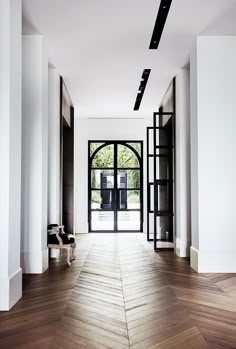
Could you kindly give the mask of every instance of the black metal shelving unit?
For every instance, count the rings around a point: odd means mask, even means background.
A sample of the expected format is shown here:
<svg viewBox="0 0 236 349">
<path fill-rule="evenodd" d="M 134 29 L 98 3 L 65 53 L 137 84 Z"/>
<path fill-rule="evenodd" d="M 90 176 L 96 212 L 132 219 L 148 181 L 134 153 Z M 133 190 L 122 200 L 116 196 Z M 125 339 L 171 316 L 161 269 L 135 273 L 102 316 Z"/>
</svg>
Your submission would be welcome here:
<svg viewBox="0 0 236 349">
<path fill-rule="evenodd" d="M 153 241 L 153 238 L 150 237 L 151 233 L 150 231 L 150 227 L 151 217 L 152 217 L 154 213 L 153 204 L 154 204 L 151 199 L 152 195 L 151 195 L 154 184 L 153 178 L 150 178 L 151 174 L 150 167 L 150 162 L 153 158 L 153 148 L 151 151 L 150 146 L 150 140 L 151 136 L 153 138 L 150 133 L 153 132 L 154 127 L 147 127 L 146 133 L 147 145 L 146 150 L 147 148 L 146 160 L 147 158 L 147 241 Z M 152 177 L 153 175 L 153 170 L 152 172 Z"/>
<path fill-rule="evenodd" d="M 172 123 L 173 113 L 171 112 L 163 112 L 160 108 L 159 112 L 154 113 L 153 118 L 153 127 L 147 127 L 147 241 L 153 241 L 154 246 L 154 250 L 173 249 L 173 248 L 160 247 L 156 246 L 158 241 L 168 241 L 173 242 L 173 160 L 172 128 L 170 124 L 170 120 Z M 153 157 L 153 177 L 151 180 L 150 161 Z M 153 145 L 151 150 L 150 148 L 150 133 L 153 132 Z M 153 224 L 153 238 L 150 236 L 151 224 Z M 153 196 L 155 200 L 151 200 Z M 157 224 L 157 219 L 160 222 Z"/>
</svg>

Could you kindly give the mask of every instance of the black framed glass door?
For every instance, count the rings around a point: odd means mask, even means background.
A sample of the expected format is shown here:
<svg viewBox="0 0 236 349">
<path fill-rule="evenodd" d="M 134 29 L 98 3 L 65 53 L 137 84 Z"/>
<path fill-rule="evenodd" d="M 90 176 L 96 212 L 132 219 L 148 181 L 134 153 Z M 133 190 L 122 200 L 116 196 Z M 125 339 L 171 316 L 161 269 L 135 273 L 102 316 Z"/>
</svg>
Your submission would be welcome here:
<svg viewBox="0 0 236 349">
<path fill-rule="evenodd" d="M 93 232 L 97 231 L 114 232 L 139 232 L 143 230 L 143 146 L 142 141 L 89 141 L 88 177 L 88 215 L 89 231 Z"/>
</svg>

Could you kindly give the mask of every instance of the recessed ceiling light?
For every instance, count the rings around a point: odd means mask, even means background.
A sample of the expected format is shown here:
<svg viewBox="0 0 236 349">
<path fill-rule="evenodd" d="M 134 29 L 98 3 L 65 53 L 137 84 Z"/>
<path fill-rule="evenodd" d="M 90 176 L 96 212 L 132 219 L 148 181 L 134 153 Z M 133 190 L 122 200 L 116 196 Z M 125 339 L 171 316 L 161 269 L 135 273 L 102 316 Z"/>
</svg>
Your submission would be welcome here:
<svg viewBox="0 0 236 349">
<path fill-rule="evenodd" d="M 155 24 L 150 44 L 149 49 L 157 49 L 159 45 L 159 44 L 162 34 L 165 24 L 169 11 L 171 4 L 172 0 L 161 0 Z"/>
<path fill-rule="evenodd" d="M 141 79 L 141 84 L 140 82 L 139 88 L 136 99 L 135 103 L 134 108 L 135 111 L 139 110 L 144 93 L 146 86 L 151 70 L 152 69 L 145 69 L 143 72 Z"/>
</svg>

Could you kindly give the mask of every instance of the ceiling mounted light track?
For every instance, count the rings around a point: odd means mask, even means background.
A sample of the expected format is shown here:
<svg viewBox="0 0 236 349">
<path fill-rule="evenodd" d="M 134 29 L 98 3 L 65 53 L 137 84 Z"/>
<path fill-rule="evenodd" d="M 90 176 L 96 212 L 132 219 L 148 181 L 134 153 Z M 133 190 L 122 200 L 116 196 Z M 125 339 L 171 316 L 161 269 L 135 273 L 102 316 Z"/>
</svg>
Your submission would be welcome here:
<svg viewBox="0 0 236 349">
<path fill-rule="evenodd" d="M 145 69 L 143 72 L 141 79 L 141 81 L 139 87 L 138 92 L 135 103 L 134 107 L 134 111 L 140 110 L 139 109 L 143 96 L 146 86 L 151 70 L 152 69 Z"/>
<path fill-rule="evenodd" d="M 154 28 L 150 44 L 149 49 L 157 49 L 159 45 L 159 44 L 162 34 L 165 24 L 168 14 L 171 4 L 172 0 L 161 0 L 161 1 L 158 12 Z"/>
</svg>

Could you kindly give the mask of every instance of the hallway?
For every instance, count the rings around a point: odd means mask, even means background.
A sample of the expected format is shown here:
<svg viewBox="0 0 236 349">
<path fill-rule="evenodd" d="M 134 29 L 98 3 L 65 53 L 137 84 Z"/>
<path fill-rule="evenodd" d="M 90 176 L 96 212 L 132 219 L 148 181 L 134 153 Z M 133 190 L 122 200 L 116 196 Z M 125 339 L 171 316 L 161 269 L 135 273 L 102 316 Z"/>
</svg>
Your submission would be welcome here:
<svg viewBox="0 0 236 349">
<path fill-rule="evenodd" d="M 80 234 L 77 246 L 77 258 L 68 270 L 64 258 L 52 261 L 48 270 L 43 275 L 25 275 L 23 297 L 10 312 L 0 313 L 0 348 L 39 348 L 68 349 L 83 348 L 142 349 L 146 348 L 171 349 L 236 348 L 236 289 L 235 274 L 197 274 L 191 270 L 186 259 L 179 258 L 170 252 L 154 253 L 151 246 L 146 242 L 144 234 Z"/>
</svg>

